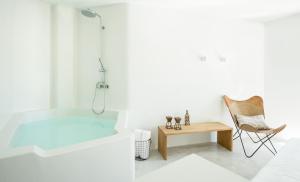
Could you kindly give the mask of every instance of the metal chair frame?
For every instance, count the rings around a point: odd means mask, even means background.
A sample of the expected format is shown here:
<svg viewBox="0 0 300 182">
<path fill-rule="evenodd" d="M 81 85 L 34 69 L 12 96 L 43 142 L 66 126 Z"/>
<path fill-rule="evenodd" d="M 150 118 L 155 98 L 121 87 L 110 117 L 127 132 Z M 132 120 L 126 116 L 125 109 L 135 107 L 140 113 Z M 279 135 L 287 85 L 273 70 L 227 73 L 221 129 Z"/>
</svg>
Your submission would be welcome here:
<svg viewBox="0 0 300 182">
<path fill-rule="evenodd" d="M 274 155 L 276 155 L 277 151 L 273 144 L 271 140 L 277 133 L 273 134 L 265 134 L 267 135 L 261 138 L 256 132 L 255 135 L 257 136 L 258 140 L 254 140 L 249 133 L 250 132 L 245 131 L 245 132 L 251 140 L 255 144 L 260 142 L 261 144 L 250 154 L 247 153 L 245 147 L 242 136 L 243 130 L 239 129 L 235 123 L 236 131 L 233 136 L 233 140 L 235 140 L 239 138 L 242 145 L 243 151 L 246 157 L 249 158 L 250 158 L 255 155 L 255 154 L 263 145 Z M 270 142 L 271 146 L 272 146 L 273 150 L 269 148 L 266 144 L 266 142 Z M 239 135 L 235 137 L 236 134 L 238 134 Z"/>
<path fill-rule="evenodd" d="M 235 140 L 239 138 L 242 145 L 243 151 L 246 157 L 249 158 L 253 157 L 258 151 L 262 146 L 264 146 L 274 155 L 276 155 L 277 151 L 274 145 L 271 140 L 276 134 L 283 130 L 286 126 L 287 125 L 282 125 L 281 127 L 274 129 L 269 130 L 274 132 L 265 132 L 265 133 L 258 130 L 253 129 L 248 131 L 246 129 L 242 129 L 239 127 L 235 117 L 235 113 L 244 114 L 243 112 L 244 112 L 248 115 L 256 115 L 261 114 L 265 116 L 264 111 L 262 98 L 258 96 L 251 97 L 250 99 L 243 101 L 235 101 L 224 95 L 224 99 L 227 106 L 229 110 L 235 126 L 236 130 L 236 131 L 233 136 L 233 140 Z M 247 135 L 251 140 L 254 144 L 260 143 L 256 149 L 251 153 L 248 153 L 246 150 L 242 135 L 244 133 L 248 134 Z M 254 139 L 250 134 L 250 132 L 255 134 L 255 135 L 258 139 Z M 231 107 L 232 102 L 236 104 L 235 108 L 231 108 Z M 258 134 L 264 134 L 266 135 L 262 137 Z M 242 110 L 241 108 L 240 110 L 239 106 L 243 106 Z M 267 145 L 268 142 L 271 146 L 271 147 Z M 230 110 L 232 109 L 236 109 L 234 111 Z M 248 106 L 252 108 L 247 108 Z"/>
</svg>

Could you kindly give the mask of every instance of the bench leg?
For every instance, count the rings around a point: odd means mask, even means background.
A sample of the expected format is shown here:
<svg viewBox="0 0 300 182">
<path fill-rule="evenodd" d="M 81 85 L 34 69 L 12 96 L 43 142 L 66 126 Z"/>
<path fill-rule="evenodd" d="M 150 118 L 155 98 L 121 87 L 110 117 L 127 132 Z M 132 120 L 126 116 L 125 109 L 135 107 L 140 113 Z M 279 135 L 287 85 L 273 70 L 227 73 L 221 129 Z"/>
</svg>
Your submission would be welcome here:
<svg viewBox="0 0 300 182">
<path fill-rule="evenodd" d="M 158 128 L 158 150 L 159 152 L 166 161 L 167 159 L 167 136 L 162 132 L 160 128 Z"/>
<path fill-rule="evenodd" d="M 217 134 L 217 143 L 230 151 L 232 151 L 233 144 L 232 139 L 232 130 L 227 130 L 225 131 L 218 131 Z"/>
</svg>

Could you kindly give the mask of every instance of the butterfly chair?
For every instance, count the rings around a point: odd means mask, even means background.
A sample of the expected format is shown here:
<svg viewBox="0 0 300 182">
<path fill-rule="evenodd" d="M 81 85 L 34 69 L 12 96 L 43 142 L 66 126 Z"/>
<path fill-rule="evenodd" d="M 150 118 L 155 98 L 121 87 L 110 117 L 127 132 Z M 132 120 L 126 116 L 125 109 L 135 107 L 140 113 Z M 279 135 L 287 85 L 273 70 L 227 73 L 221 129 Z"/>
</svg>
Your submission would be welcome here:
<svg viewBox="0 0 300 182">
<path fill-rule="evenodd" d="M 247 100 L 241 101 L 239 101 L 233 100 L 226 96 L 224 96 L 224 99 L 227 106 L 231 115 L 233 121 L 236 128 L 236 132 L 233 136 L 233 140 L 234 140 L 239 138 L 241 142 L 243 149 L 244 153 L 247 158 L 251 158 L 262 146 L 265 146 L 269 151 L 275 155 L 277 152 L 271 140 L 274 136 L 284 129 L 286 126 L 285 124 L 277 128 L 259 129 L 250 124 L 240 124 L 237 119 L 237 115 L 251 116 L 262 115 L 265 117 L 263 104 L 263 100 L 262 98 L 258 96 L 254 96 Z M 244 144 L 242 134 L 246 133 L 250 138 L 253 143 L 261 143 L 258 146 L 251 154 L 247 153 Z M 256 141 L 250 133 L 252 133 L 257 137 Z M 270 148 L 267 144 L 268 142 L 271 146 Z"/>
</svg>

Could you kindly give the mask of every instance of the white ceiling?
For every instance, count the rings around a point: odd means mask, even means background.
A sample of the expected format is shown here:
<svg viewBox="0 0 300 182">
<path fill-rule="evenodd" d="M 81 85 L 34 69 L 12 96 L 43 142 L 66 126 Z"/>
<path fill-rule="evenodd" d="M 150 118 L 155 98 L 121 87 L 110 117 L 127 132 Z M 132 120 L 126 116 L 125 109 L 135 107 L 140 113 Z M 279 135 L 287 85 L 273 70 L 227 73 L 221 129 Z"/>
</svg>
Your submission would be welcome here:
<svg viewBox="0 0 300 182">
<path fill-rule="evenodd" d="M 242 18 L 259 21 L 268 21 L 298 13 L 300 13 L 300 0 L 45 0 L 54 3 L 62 3 L 71 5 L 80 8 L 93 7 L 112 4 L 121 3 L 126 3 L 145 4 L 161 8 L 188 8 L 195 9 L 197 8 L 205 10 L 210 10 L 215 13 L 222 14 L 226 13 L 226 14 Z"/>
</svg>

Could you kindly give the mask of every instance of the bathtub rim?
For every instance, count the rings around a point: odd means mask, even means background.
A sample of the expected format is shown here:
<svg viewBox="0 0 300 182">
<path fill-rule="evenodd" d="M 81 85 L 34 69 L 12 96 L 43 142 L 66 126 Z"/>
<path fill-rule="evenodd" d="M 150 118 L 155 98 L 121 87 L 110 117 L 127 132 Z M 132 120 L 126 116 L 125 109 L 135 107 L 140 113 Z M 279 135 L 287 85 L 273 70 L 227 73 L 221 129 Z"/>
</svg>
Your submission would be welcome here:
<svg viewBox="0 0 300 182">
<path fill-rule="evenodd" d="M 10 141 L 17 127 L 22 123 L 26 123 L 28 121 L 21 121 L 25 114 L 36 113 L 44 113 L 51 114 L 66 113 L 70 114 L 76 112 L 92 113 L 88 110 L 75 108 L 76 109 L 55 109 L 35 110 L 23 112 L 13 114 L 0 131 L 0 159 L 28 154 L 32 153 L 41 157 L 50 157 L 63 154 L 68 153 L 79 150 L 82 150 L 101 145 L 108 143 L 115 142 L 119 141 L 127 137 L 131 137 L 133 140 L 133 134 L 131 130 L 127 129 L 127 111 L 123 110 L 110 110 L 106 112 L 116 112 L 118 116 L 117 115 L 117 120 L 116 124 L 114 128 L 117 132 L 116 134 L 109 136 L 101 138 L 90 140 L 75 144 L 67 146 L 49 150 L 45 150 L 35 145 L 13 148 L 8 147 Z"/>
</svg>

